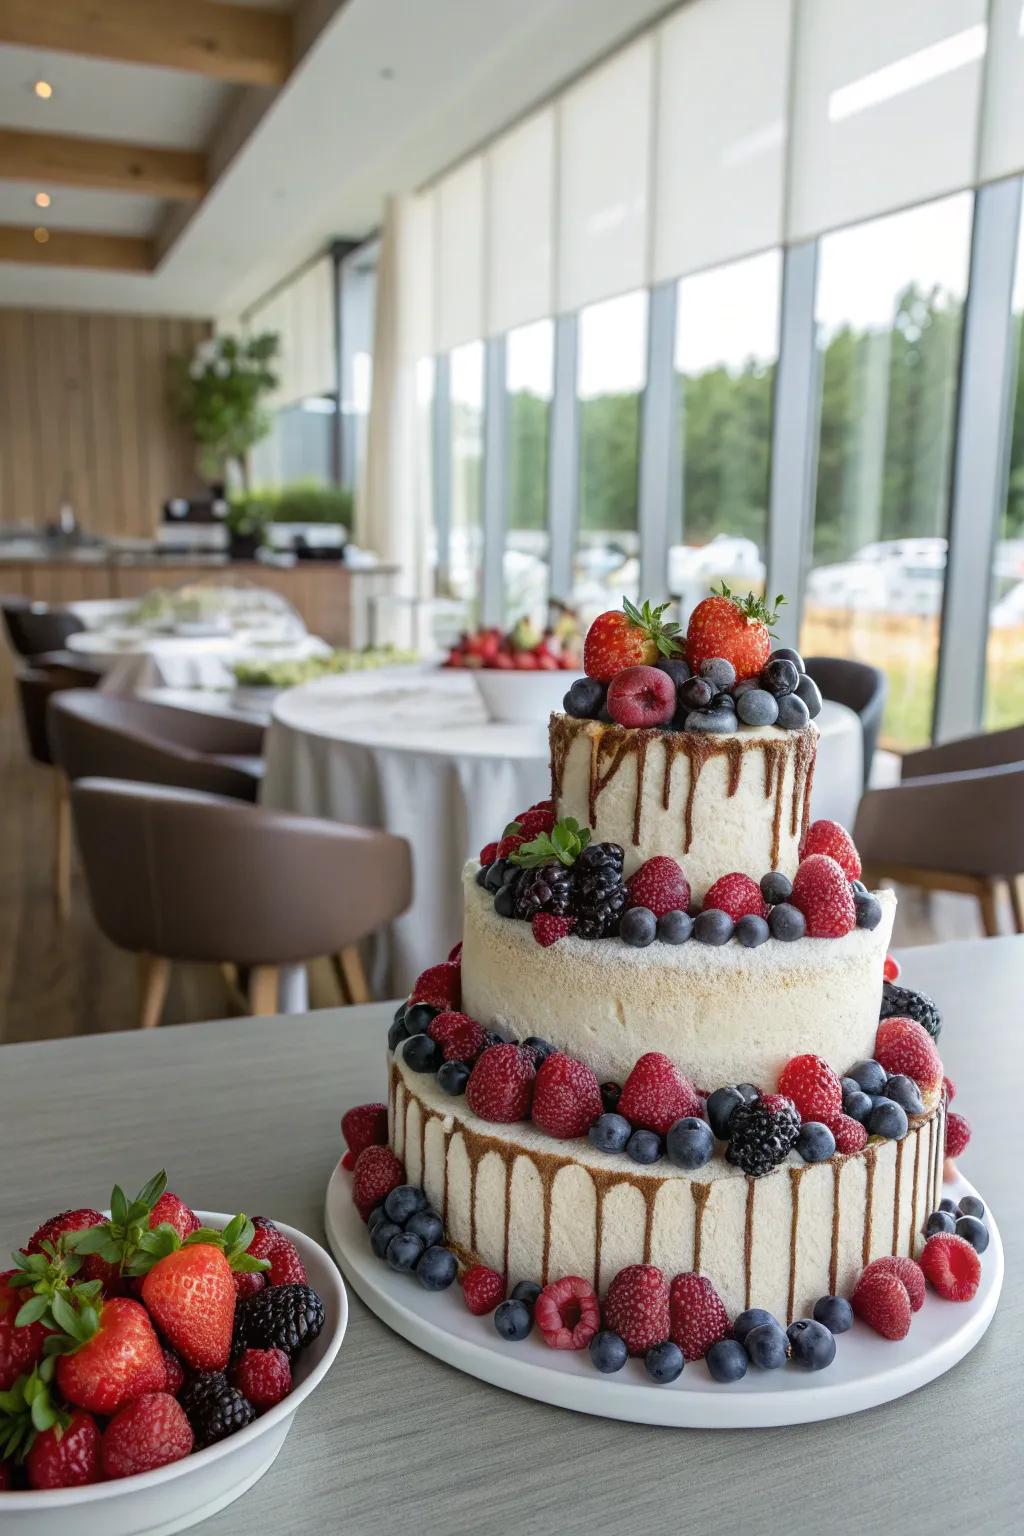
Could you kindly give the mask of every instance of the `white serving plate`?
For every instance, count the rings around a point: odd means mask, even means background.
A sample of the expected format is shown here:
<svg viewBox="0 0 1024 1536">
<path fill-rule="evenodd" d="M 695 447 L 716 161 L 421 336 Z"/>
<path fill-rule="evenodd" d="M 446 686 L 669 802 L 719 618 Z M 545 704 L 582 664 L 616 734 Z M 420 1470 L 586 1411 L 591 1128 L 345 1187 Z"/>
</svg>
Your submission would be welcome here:
<svg viewBox="0 0 1024 1536">
<path fill-rule="evenodd" d="M 574 681 L 583 676 L 582 672 L 562 670 L 522 671 L 483 667 L 470 670 L 490 720 L 509 722 L 546 722 L 551 712 L 561 710 L 564 696 Z"/>
<path fill-rule="evenodd" d="M 232 1437 L 153 1472 L 77 1488 L 0 1493 L 0 1533 L 5 1536 L 50 1536 L 61 1530 L 73 1536 L 166 1536 L 188 1529 L 232 1503 L 258 1481 L 274 1462 L 292 1425 L 297 1409 L 323 1379 L 339 1350 L 348 1322 L 348 1302 L 345 1286 L 334 1263 L 322 1247 L 306 1235 L 279 1222 L 279 1230 L 293 1241 L 302 1256 L 312 1288 L 322 1297 L 327 1317 L 319 1337 L 296 1360 L 293 1390 L 288 1397 Z M 224 1227 L 232 1216 L 199 1210 L 197 1215 L 205 1226 Z"/>
<path fill-rule="evenodd" d="M 905 1341 L 885 1341 L 860 1322 L 838 1338 L 834 1364 L 817 1374 L 788 1365 L 772 1373 L 751 1369 L 741 1381 L 727 1386 L 713 1382 L 702 1362 L 688 1364 L 677 1382 L 663 1387 L 651 1383 L 640 1360 L 630 1360 L 620 1373 L 604 1377 L 593 1368 L 587 1352 L 558 1352 L 547 1347 L 535 1331 L 521 1343 L 506 1343 L 496 1334 L 490 1318 L 471 1315 L 454 1289 L 440 1293 L 426 1293 L 412 1277 L 394 1272 L 372 1254 L 365 1226 L 351 1201 L 351 1176 L 337 1166 L 328 1185 L 324 1218 L 329 1244 L 356 1293 L 383 1322 L 414 1344 L 452 1366 L 500 1388 L 564 1408 L 630 1422 L 689 1428 L 762 1428 L 818 1421 L 862 1411 L 916 1390 L 951 1368 L 980 1340 L 994 1313 L 1003 1281 L 1003 1248 L 991 1211 L 986 1216 L 991 1241 L 982 1259 L 982 1281 L 972 1303 L 945 1302 L 931 1290 Z M 954 1199 L 976 1191 L 963 1178 L 945 1186 Z"/>
</svg>

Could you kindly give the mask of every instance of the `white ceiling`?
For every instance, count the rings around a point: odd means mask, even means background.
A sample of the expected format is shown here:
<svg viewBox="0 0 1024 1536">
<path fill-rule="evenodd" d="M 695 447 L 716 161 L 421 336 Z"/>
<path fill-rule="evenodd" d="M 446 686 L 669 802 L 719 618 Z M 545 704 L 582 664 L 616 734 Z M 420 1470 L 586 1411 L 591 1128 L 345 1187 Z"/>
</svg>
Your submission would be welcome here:
<svg viewBox="0 0 1024 1536">
<path fill-rule="evenodd" d="M 35 187 L 29 183 L 0 181 L 0 223 L 35 226 L 44 224 L 48 227 L 142 236 L 148 236 L 157 225 L 163 213 L 164 203 L 158 198 L 67 187 L 53 189 L 51 206 L 45 210 L 38 209 L 33 202 Z M 61 274 L 54 272 L 53 277 L 59 279 Z M 4 281 L 0 275 L 0 290 Z"/>
<path fill-rule="evenodd" d="M 234 142 L 243 141 L 202 204 L 176 214 L 184 226 L 156 274 L 141 276 L 0 264 L 0 304 L 214 316 L 235 314 L 335 237 L 362 238 L 376 226 L 385 195 L 417 187 L 511 121 L 668 6 L 660 0 L 343 0 L 279 93 L 239 90 L 167 71 L 67 58 L 67 92 L 80 92 L 77 118 L 59 122 L 49 113 L 46 127 L 186 146 L 208 141 L 212 122 L 218 123 L 214 161 L 218 168 Z M 0 124 L 39 128 L 41 113 L 22 120 L 36 100 L 23 85 L 32 81 L 31 50 L 0 50 Z M 137 200 L 83 192 L 91 200 L 95 218 L 116 218 L 118 205 Z M 16 105 L 10 107 L 13 55 L 22 54 Z M 72 83 L 87 66 L 100 73 L 88 88 Z M 127 210 L 122 225 L 74 224 L 138 232 Z M 50 62 L 55 92 L 51 107 L 61 100 L 61 78 Z M 6 188 L 0 184 L 0 221 L 14 222 L 6 213 Z M 55 211 L 71 193 L 54 191 Z"/>
</svg>

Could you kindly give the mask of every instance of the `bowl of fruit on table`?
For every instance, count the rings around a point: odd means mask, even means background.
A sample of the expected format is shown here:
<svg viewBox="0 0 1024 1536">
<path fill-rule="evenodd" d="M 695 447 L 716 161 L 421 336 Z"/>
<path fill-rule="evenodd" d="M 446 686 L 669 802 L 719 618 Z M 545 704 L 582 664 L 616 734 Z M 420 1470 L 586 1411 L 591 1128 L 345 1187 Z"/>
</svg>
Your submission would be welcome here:
<svg viewBox="0 0 1024 1536">
<path fill-rule="evenodd" d="M 567 687 L 581 673 L 581 641 L 575 617 L 566 614 L 554 625 L 542 632 L 528 619 L 522 619 L 507 633 L 496 627 L 463 634 L 449 652 L 443 667 L 470 670 L 490 721 L 521 722 L 546 721 L 552 710 L 558 710 Z"/>
<path fill-rule="evenodd" d="M 161 1172 L 131 1200 L 115 1187 L 108 1214 L 89 1208 L 65 1211 L 40 1225 L 0 1278 L 0 1528 L 6 1536 L 42 1536 L 64 1529 L 78 1536 L 152 1536 L 188 1528 L 235 1500 L 265 1473 L 279 1453 L 300 1405 L 325 1376 L 340 1347 L 347 1323 L 347 1297 L 338 1270 L 323 1248 L 302 1233 L 267 1218 L 193 1210 L 167 1188 Z"/>
</svg>

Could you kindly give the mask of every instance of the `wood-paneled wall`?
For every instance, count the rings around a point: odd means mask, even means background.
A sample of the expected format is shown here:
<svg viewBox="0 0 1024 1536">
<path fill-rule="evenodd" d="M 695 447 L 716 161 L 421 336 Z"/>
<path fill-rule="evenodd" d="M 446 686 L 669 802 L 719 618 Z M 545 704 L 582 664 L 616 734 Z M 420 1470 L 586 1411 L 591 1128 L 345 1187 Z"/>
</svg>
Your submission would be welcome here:
<svg viewBox="0 0 1024 1536">
<path fill-rule="evenodd" d="M 60 500 L 68 496 L 85 531 L 106 536 L 151 537 L 159 523 L 161 505 L 170 495 L 195 493 L 200 487 L 191 437 L 175 419 L 167 400 L 168 358 L 187 351 L 210 329 L 204 322 L 169 318 L 67 313 L 0 308 L 0 525 L 37 525 L 55 521 Z"/>
</svg>

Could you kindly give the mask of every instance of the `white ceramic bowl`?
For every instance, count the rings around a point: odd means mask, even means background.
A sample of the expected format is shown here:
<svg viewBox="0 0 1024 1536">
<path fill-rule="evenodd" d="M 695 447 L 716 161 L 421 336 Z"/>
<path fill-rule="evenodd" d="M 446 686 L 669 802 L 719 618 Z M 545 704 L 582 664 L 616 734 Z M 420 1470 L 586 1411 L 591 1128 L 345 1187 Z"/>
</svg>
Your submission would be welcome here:
<svg viewBox="0 0 1024 1536">
<path fill-rule="evenodd" d="M 299 1249 L 312 1287 L 323 1299 L 326 1316 L 324 1328 L 316 1340 L 296 1358 L 293 1392 L 250 1425 L 225 1440 L 152 1472 L 78 1488 L 0 1493 L 0 1533 L 5 1536 L 50 1536 L 60 1530 L 80 1536 L 168 1536 L 197 1524 L 236 1500 L 269 1469 L 282 1446 L 298 1409 L 327 1373 L 340 1347 L 349 1318 L 346 1289 L 334 1261 L 317 1242 L 280 1222 L 276 1225 Z M 231 1215 L 201 1211 L 196 1213 L 205 1226 L 223 1227 Z"/>
<path fill-rule="evenodd" d="M 551 671 L 519 671 L 503 669 L 474 668 L 472 674 L 490 720 L 509 722 L 546 722 L 551 712 L 561 710 L 564 696 L 573 682 L 583 675 L 579 672 L 563 670 Z"/>
</svg>

